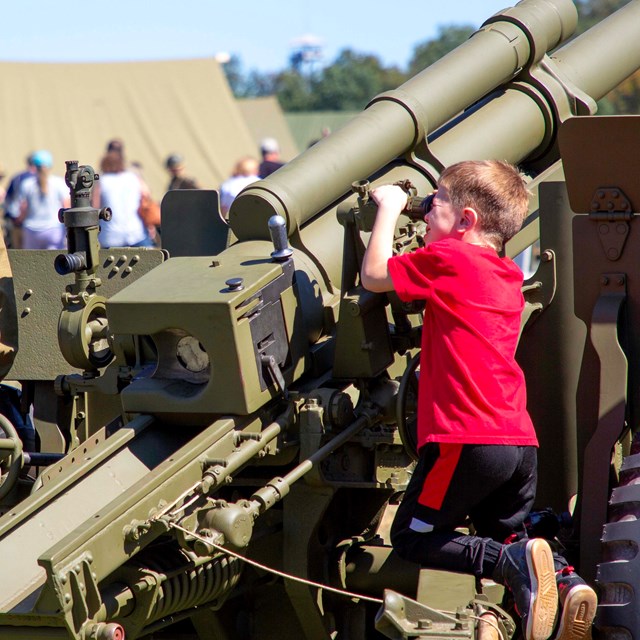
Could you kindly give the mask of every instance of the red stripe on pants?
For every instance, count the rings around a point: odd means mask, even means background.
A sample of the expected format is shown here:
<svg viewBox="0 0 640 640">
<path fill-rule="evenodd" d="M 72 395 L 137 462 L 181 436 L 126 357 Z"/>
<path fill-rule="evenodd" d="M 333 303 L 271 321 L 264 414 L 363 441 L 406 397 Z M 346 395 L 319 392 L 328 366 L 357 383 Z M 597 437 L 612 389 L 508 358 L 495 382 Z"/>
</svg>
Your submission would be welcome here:
<svg viewBox="0 0 640 640">
<path fill-rule="evenodd" d="M 434 465 L 427 475 L 424 481 L 421 493 L 418 499 L 418 503 L 429 508 L 440 510 L 445 496 L 457 465 L 462 451 L 463 444 L 459 444 L 439 443 L 439 456 Z"/>
</svg>

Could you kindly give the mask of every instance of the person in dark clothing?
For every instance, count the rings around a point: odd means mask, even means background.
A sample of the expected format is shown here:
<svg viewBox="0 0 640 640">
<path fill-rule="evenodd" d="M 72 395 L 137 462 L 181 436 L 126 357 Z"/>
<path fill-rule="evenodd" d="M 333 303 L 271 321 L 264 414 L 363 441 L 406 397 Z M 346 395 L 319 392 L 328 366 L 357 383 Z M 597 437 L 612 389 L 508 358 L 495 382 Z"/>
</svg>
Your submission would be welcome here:
<svg viewBox="0 0 640 640">
<path fill-rule="evenodd" d="M 260 178 L 265 178 L 285 164 L 280 158 L 280 150 L 278 142 L 273 138 L 264 138 L 261 142 L 261 153 L 263 159 L 259 166 L 258 173 Z"/>
<path fill-rule="evenodd" d="M 171 177 L 168 187 L 168 191 L 180 189 L 198 189 L 199 187 L 195 179 L 186 176 L 183 158 L 177 154 L 171 154 L 166 158 L 165 166 Z"/>
<path fill-rule="evenodd" d="M 20 225 L 17 220 L 20 214 L 20 188 L 23 181 L 35 175 L 36 169 L 33 159 L 33 152 L 26 157 L 26 169 L 11 178 L 6 191 L 4 204 L 5 214 L 5 243 L 8 248 L 21 248 L 22 242 L 22 237 Z"/>
</svg>

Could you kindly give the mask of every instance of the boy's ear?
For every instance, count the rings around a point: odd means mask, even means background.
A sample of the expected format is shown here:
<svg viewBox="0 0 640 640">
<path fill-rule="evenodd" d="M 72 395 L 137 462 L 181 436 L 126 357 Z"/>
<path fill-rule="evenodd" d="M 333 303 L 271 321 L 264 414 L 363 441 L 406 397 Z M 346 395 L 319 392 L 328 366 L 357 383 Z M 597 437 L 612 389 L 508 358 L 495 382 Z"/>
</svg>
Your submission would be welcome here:
<svg viewBox="0 0 640 640">
<path fill-rule="evenodd" d="M 465 231 L 465 232 L 476 228 L 478 224 L 478 215 L 474 208 L 466 207 L 462 210 L 459 222 L 460 228 Z"/>
</svg>

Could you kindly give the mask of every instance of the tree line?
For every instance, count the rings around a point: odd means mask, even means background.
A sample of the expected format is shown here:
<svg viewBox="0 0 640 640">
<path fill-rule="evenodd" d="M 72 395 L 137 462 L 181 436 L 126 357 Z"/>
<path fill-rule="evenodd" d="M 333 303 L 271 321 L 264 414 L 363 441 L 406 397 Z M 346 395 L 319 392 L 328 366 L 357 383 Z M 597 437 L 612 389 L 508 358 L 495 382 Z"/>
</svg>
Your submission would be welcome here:
<svg viewBox="0 0 640 640">
<path fill-rule="evenodd" d="M 461 44 L 475 31 L 474 26 L 466 24 L 441 26 L 435 37 L 416 45 L 405 71 L 396 66 L 385 66 L 376 55 L 358 52 L 349 48 L 344 48 L 330 64 L 320 69 L 314 69 L 313 63 L 305 64 L 305 58 L 298 52 L 293 55 L 287 68 L 273 73 L 264 73 L 254 70 L 245 73 L 240 58 L 234 54 L 224 67 L 227 78 L 234 95 L 241 98 L 276 95 L 284 112 L 317 111 L 361 111 L 371 99 L 378 94 L 395 88 L 430 65 Z M 640 113 L 640 74 L 636 73 L 599 102 L 599 114 L 625 113 Z M 579 16 L 577 36 L 628 2 L 630 0 L 576 0 Z"/>
</svg>

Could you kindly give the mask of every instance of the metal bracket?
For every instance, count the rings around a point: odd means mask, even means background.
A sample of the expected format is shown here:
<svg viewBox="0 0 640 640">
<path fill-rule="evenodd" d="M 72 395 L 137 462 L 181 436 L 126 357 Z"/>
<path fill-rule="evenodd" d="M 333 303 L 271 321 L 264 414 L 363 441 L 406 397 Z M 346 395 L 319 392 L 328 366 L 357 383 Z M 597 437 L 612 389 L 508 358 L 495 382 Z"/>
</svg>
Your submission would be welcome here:
<svg viewBox="0 0 640 640">
<path fill-rule="evenodd" d="M 629 222 L 633 217 L 630 201 L 621 189 L 613 187 L 601 188 L 596 191 L 591 202 L 591 211 L 588 216 L 598 224 L 598 236 L 606 256 L 611 261 L 616 261 L 621 257 L 629 232 Z"/>
<path fill-rule="evenodd" d="M 102 603 L 100 594 L 92 566 L 93 558 L 90 552 L 86 552 L 63 568 L 58 570 L 55 575 L 56 589 L 69 630 L 77 635 L 87 622 L 95 618 Z"/>
<path fill-rule="evenodd" d="M 618 339 L 620 311 L 627 296 L 626 287 L 626 275 L 622 273 L 610 273 L 601 275 L 601 291 L 594 307 L 591 322 L 591 341 L 600 361 L 600 380 L 597 427 L 585 449 L 581 510 L 580 545 L 582 573 L 587 581 L 594 578 L 586 573 L 596 567 L 593 559 L 600 558 L 600 536 L 606 519 L 609 488 L 611 453 L 616 442 L 625 428 L 628 378 L 628 361 Z"/>
<path fill-rule="evenodd" d="M 277 364 L 273 355 L 261 355 L 261 362 L 270 374 L 274 383 L 279 389 L 285 399 L 288 399 L 288 392 L 284 378 L 280 369 Z"/>
<path fill-rule="evenodd" d="M 375 626 L 377 630 L 392 640 L 407 640 L 417 638 L 429 638 L 433 640 L 444 638 L 467 639 L 471 640 L 474 636 L 474 624 L 467 609 L 458 609 L 455 614 L 446 614 L 391 590 L 385 589 L 383 603 L 376 615 Z"/>
<path fill-rule="evenodd" d="M 555 296 L 557 287 L 556 264 L 556 257 L 554 251 L 548 249 L 542 252 L 539 266 L 535 274 L 523 285 L 522 290 L 525 301 L 525 306 L 521 318 L 521 333 L 527 324 L 535 319 L 544 309 L 550 305 Z"/>
</svg>

